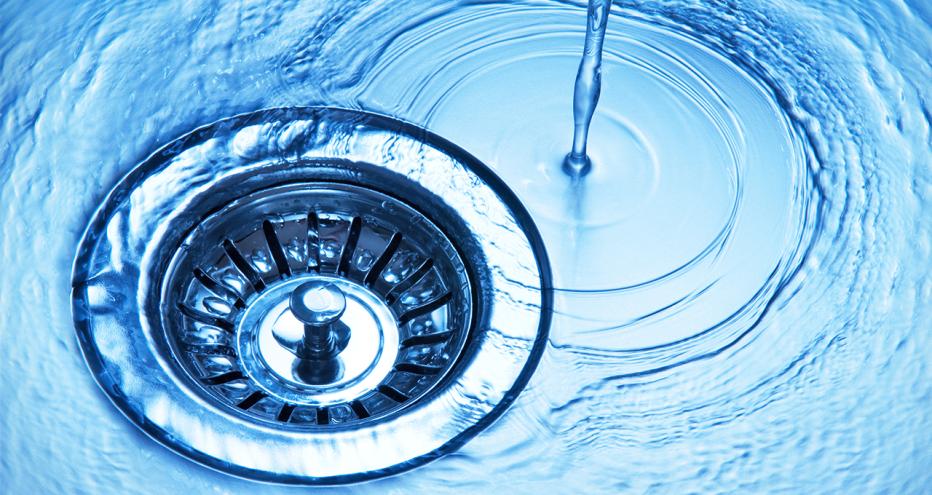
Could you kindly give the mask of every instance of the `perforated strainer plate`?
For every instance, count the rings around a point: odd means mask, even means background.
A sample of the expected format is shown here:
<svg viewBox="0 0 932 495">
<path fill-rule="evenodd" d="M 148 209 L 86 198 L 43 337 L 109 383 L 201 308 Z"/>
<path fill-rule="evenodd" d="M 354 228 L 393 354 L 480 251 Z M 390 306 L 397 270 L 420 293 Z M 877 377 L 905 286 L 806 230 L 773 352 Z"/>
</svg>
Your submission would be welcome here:
<svg viewBox="0 0 932 495">
<path fill-rule="evenodd" d="M 199 129 L 155 153 L 120 182 L 95 215 L 80 246 L 74 272 L 74 317 L 81 348 L 102 389 L 127 416 L 159 442 L 205 465 L 244 477 L 287 483 L 326 484 L 357 481 L 407 470 L 456 449 L 502 413 L 525 384 L 540 356 L 550 320 L 549 268 L 537 230 L 512 193 L 482 164 L 452 144 L 421 129 L 382 116 L 329 108 L 272 109 L 231 118 Z M 316 300 L 293 296 L 317 289 Z"/>
</svg>

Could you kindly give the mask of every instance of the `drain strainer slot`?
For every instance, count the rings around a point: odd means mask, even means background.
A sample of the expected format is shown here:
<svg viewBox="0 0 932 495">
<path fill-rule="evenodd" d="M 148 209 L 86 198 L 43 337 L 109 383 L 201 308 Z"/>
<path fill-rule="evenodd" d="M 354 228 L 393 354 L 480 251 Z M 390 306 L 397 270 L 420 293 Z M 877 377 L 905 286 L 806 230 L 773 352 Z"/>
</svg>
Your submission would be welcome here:
<svg viewBox="0 0 932 495">
<path fill-rule="evenodd" d="M 549 266 L 537 231 L 523 207 L 494 174 L 464 151 L 422 129 L 378 115 L 330 108 L 269 109 L 221 121 L 192 132 L 152 155 L 119 183 L 95 215 L 81 243 L 74 270 L 73 314 L 82 351 L 102 388 L 127 417 L 161 443 L 202 464 L 240 476 L 283 483 L 326 484 L 360 481 L 409 469 L 454 450 L 500 415 L 525 385 L 542 352 L 550 320 Z"/>
</svg>

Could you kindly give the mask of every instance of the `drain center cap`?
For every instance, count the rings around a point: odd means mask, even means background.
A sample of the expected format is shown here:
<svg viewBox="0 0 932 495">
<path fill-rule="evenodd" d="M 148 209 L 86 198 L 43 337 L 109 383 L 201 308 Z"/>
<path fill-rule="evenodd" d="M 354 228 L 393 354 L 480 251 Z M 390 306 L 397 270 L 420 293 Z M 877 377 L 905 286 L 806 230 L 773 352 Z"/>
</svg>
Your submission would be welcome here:
<svg viewBox="0 0 932 495">
<path fill-rule="evenodd" d="M 248 374 L 268 393 L 292 404 L 326 405 L 350 401 L 377 387 L 392 370 L 398 353 L 399 333 L 395 317 L 387 305 L 369 289 L 352 281 L 335 276 L 309 274 L 284 281 L 262 293 L 249 303 L 236 325 L 237 345 Z M 306 321 L 319 317 L 322 322 L 345 326 L 345 342 L 339 342 L 332 358 L 310 359 L 295 352 L 306 344 L 306 323 L 298 318 L 300 314 Z M 329 301 L 343 308 L 334 321 L 332 314 L 320 316 L 328 311 L 300 312 L 316 303 L 310 300 L 308 306 L 292 305 L 296 294 L 314 293 L 326 286 L 325 292 L 316 294 L 321 300 L 332 297 L 343 301 Z"/>
<path fill-rule="evenodd" d="M 290 300 L 290 308 L 297 318 L 306 325 L 313 326 L 321 326 L 335 323 L 342 315 L 346 307 L 345 295 L 336 285 L 319 280 L 315 280 L 300 285 L 292 294 Z"/>
<path fill-rule="evenodd" d="M 303 323 L 303 332 L 294 332 L 294 325 L 290 325 L 285 322 L 273 328 L 274 336 L 282 346 L 289 350 L 298 358 L 293 367 L 294 375 L 306 383 L 320 385 L 334 382 L 343 376 L 343 362 L 338 356 L 348 345 L 351 329 L 339 319 L 346 310 L 346 299 L 341 289 L 334 284 L 321 280 L 312 280 L 297 287 L 290 297 L 290 312 Z"/>
</svg>

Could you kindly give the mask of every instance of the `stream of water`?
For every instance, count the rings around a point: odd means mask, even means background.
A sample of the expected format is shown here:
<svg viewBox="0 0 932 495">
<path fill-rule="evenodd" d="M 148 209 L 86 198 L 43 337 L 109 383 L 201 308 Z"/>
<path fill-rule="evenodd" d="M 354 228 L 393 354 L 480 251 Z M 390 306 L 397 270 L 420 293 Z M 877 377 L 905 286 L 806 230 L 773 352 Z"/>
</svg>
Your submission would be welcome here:
<svg viewBox="0 0 932 495">
<path fill-rule="evenodd" d="M 559 0 L 486 1 L 314 0 L 215 2 L 11 1 L 0 4 L 0 256 L 0 344 L 5 358 L 0 373 L 0 488 L 7 493 L 278 493 L 297 490 L 232 478 L 193 464 L 149 440 L 117 412 L 98 389 L 78 350 L 70 308 L 70 277 L 76 246 L 92 213 L 120 178 L 156 149 L 198 126 L 260 108 L 325 105 L 382 113 L 420 125 L 464 148 L 493 169 L 518 195 L 541 230 L 555 275 L 555 315 L 547 348 L 526 389 L 502 418 L 456 453 L 400 476 L 345 488 L 340 493 L 445 493 L 507 489 L 514 493 L 926 493 L 932 485 L 932 303 L 932 93 L 932 9 L 927 2 L 912 0 L 615 1 L 610 10 Z M 575 98 L 576 133 L 569 133 L 571 91 L 576 74 L 597 98 Z M 569 167 L 582 179 L 574 181 L 561 169 L 568 152 L 593 164 Z M 592 57 L 580 64 L 580 46 Z"/>
<path fill-rule="evenodd" d="M 573 110 L 574 128 L 572 149 L 567 155 L 563 163 L 564 172 L 575 178 L 581 177 L 588 173 L 591 163 L 586 152 L 589 128 L 601 93 L 601 69 L 604 38 L 612 2 L 608 0 L 590 0 L 588 7 L 588 17 L 586 25 L 586 35 L 583 53 L 574 86 L 573 101 Z"/>
</svg>

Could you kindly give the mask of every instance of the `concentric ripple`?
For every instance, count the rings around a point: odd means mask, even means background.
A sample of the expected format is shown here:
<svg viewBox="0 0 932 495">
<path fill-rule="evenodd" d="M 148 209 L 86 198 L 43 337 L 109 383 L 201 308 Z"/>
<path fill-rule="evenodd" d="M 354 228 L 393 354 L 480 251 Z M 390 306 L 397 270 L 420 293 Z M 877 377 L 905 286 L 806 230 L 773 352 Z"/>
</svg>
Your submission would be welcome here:
<svg viewBox="0 0 932 495">
<path fill-rule="evenodd" d="M 527 388 L 500 422 L 454 455 L 406 475 L 355 488 L 357 492 L 491 490 L 543 493 L 567 486 L 578 492 L 688 493 L 697 492 L 921 493 L 932 486 L 932 383 L 929 366 L 932 283 L 932 94 L 932 10 L 918 1 L 617 1 L 609 20 L 603 63 L 603 89 L 588 145 L 595 167 L 582 183 L 572 184 L 559 170 L 572 139 L 572 88 L 584 36 L 585 10 L 583 3 L 540 0 L 511 2 L 307 1 L 295 2 L 56 4 L 27 3 L 0 7 L 0 61 L 3 114 L 0 178 L 4 203 L 0 248 L 12 268 L 0 271 L 0 329 L 9 363 L 2 368 L 3 413 L 0 476 L 16 493 L 47 485 L 49 491 L 107 491 L 111 486 L 200 491 L 223 485 L 233 492 L 270 493 L 277 488 L 248 484 L 197 469 L 133 436 L 100 399 L 77 356 L 68 309 L 68 280 L 75 246 L 88 217 L 119 178 L 153 150 L 195 127 L 254 109 L 318 104 L 379 112 L 418 124 L 459 145 L 495 170 L 518 195 L 542 231 L 558 287 L 550 344 Z M 50 485 L 47 458 L 65 459 Z M 21 329 L 31 329 L 42 338 L 23 339 Z"/>
<path fill-rule="evenodd" d="M 384 84 L 405 85 L 403 108 L 427 108 L 426 113 L 409 115 L 461 143 L 499 171 L 540 219 L 550 249 L 557 260 L 560 324 L 552 339 L 555 351 L 574 364 L 575 387 L 584 395 L 571 398 L 575 402 L 616 381 L 666 370 L 694 360 L 710 358 L 754 336 L 765 313 L 799 269 L 817 230 L 821 199 L 812 176 L 806 141 L 767 87 L 734 62 L 685 37 L 621 17 L 615 18 L 607 38 L 603 69 L 605 89 L 593 126 L 590 150 L 595 166 L 582 184 L 571 185 L 556 166 L 570 145 L 566 97 L 578 60 L 583 13 L 532 6 L 449 20 L 442 28 L 428 23 L 409 35 L 417 39 L 396 56 L 384 56 L 367 89 L 373 94 L 388 94 Z M 433 72 L 418 63 L 427 47 L 456 45 L 459 50 L 438 52 Z M 586 407 L 602 407 L 611 400 L 597 396 L 583 402 Z"/>
<path fill-rule="evenodd" d="M 555 345 L 609 352 L 636 353 L 636 362 L 618 361 L 619 371 L 638 373 L 668 366 L 722 349 L 748 331 L 786 280 L 795 272 L 816 228 L 814 214 L 818 207 L 802 140 L 767 90 L 739 67 L 690 40 L 618 18 L 607 38 L 603 72 L 605 90 L 591 133 L 592 174 L 574 188 L 556 166 L 570 147 L 566 96 L 578 61 L 580 16 L 561 10 L 527 6 L 464 20 L 445 30 L 426 25 L 418 28 L 420 46 L 462 46 L 459 51 L 438 53 L 438 72 L 418 71 L 421 50 L 411 47 L 377 67 L 369 91 L 385 95 L 384 81 L 414 88 L 430 88 L 434 80 L 444 79 L 444 92 L 404 91 L 415 99 L 405 106 L 417 108 L 421 98 L 430 102 L 427 114 L 409 116 L 416 121 L 424 120 L 495 167 L 540 218 L 551 249 L 562 262 L 557 268 L 564 297 L 558 307 L 570 332 L 555 337 Z"/>
</svg>

